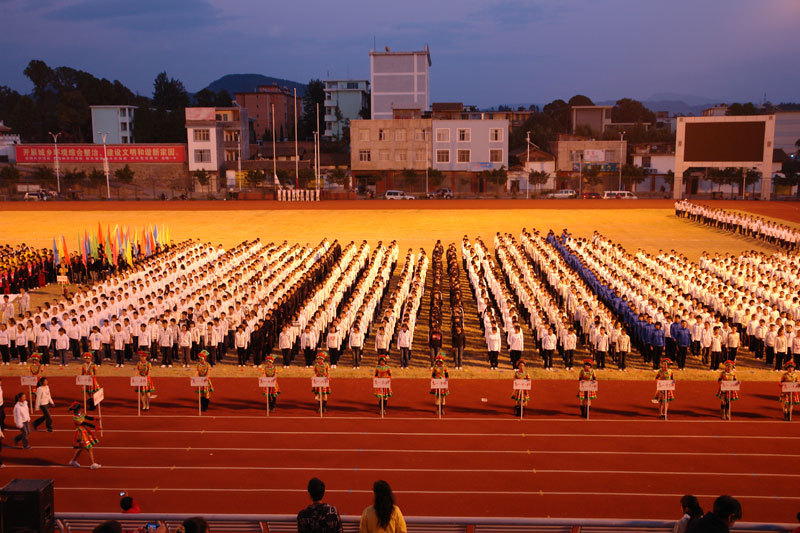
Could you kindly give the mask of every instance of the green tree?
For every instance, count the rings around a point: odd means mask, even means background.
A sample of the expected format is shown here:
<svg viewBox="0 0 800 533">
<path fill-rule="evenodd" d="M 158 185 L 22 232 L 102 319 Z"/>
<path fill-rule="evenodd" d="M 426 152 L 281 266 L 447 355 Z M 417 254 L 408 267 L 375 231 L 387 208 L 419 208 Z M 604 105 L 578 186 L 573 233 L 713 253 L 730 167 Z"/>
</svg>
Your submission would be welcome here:
<svg viewBox="0 0 800 533">
<path fill-rule="evenodd" d="M 637 185 L 645 180 L 647 176 L 645 169 L 639 166 L 625 163 L 622 167 L 621 172 L 623 182 L 628 190 L 633 190 L 635 185 Z"/>
<path fill-rule="evenodd" d="M 593 106 L 594 104 L 591 99 L 584 95 L 579 94 L 574 96 L 567 102 L 570 107 L 577 106 Z"/>
<path fill-rule="evenodd" d="M 336 168 L 327 174 L 327 179 L 331 182 L 345 188 L 349 188 L 349 178 L 345 170 L 340 168 Z"/>
<path fill-rule="evenodd" d="M 166 72 L 164 70 L 156 76 L 153 86 L 154 87 L 153 96 L 153 105 L 158 108 L 172 110 L 181 110 L 189 106 L 189 96 L 182 82 L 174 78 L 169 78 Z"/>
<path fill-rule="evenodd" d="M 123 184 L 130 184 L 134 181 L 135 172 L 126 164 L 125 166 L 114 171 L 114 175 L 117 181 Z"/>
<path fill-rule="evenodd" d="M 251 187 L 258 187 L 262 186 L 266 180 L 266 175 L 262 170 L 258 169 L 253 169 L 246 172 L 245 179 L 246 183 Z"/>
<path fill-rule="evenodd" d="M 198 184 L 202 187 L 208 187 L 208 193 L 211 194 L 210 183 L 211 183 L 210 174 L 206 170 L 197 170 L 192 173 L 194 178 L 197 180 Z"/>
<path fill-rule="evenodd" d="M 216 100 L 216 93 L 207 88 L 204 88 L 197 92 L 194 96 L 196 104 L 201 107 L 214 107 Z"/>
<path fill-rule="evenodd" d="M 63 176 L 62 181 L 67 188 L 72 188 L 81 184 L 86 180 L 87 176 L 86 171 L 82 170 L 73 169 L 70 171 L 66 171 Z"/>
<path fill-rule="evenodd" d="M 710 181 L 718 186 L 718 192 L 720 192 L 723 185 L 736 183 L 737 179 L 741 180 L 741 174 L 742 170 L 740 168 L 728 167 L 726 168 L 709 168 L 707 174 L 709 181 Z"/>
<path fill-rule="evenodd" d="M 506 183 L 507 179 L 507 171 L 504 166 L 503 166 L 498 169 L 494 169 L 480 172 L 480 174 L 484 179 L 488 183 L 490 183 L 500 187 L 504 187 Z"/>
<path fill-rule="evenodd" d="M 0 171 L 0 185 L 6 188 L 10 195 L 14 186 L 19 182 L 21 175 L 20 171 L 13 165 L 3 167 Z"/>
<path fill-rule="evenodd" d="M 602 182 L 602 178 L 599 174 L 599 169 L 595 166 L 589 166 L 583 165 L 582 176 L 583 180 L 588 186 L 594 186 L 599 184 Z"/>
<path fill-rule="evenodd" d="M 541 191 L 541 185 L 544 185 L 550 178 L 549 173 L 544 171 L 531 170 L 528 174 L 528 184 L 536 186 L 537 193 Z"/>
<path fill-rule="evenodd" d="M 646 123 L 651 124 L 655 122 L 655 114 L 644 106 L 640 101 L 628 98 L 622 98 L 616 102 L 611 112 L 611 117 L 613 122 L 630 123 Z"/>
<path fill-rule="evenodd" d="M 90 171 L 87 177 L 90 187 L 95 188 L 99 191 L 102 186 L 106 184 L 106 178 L 105 173 L 101 170 L 95 168 Z"/>
<path fill-rule="evenodd" d="M 217 94 L 216 92 L 215 105 L 217 107 L 233 107 L 233 99 L 230 94 L 226 89 L 221 89 Z"/>
<path fill-rule="evenodd" d="M 444 180 L 444 173 L 440 170 L 429 167 L 427 171 L 429 187 L 433 188 L 437 188 L 441 186 Z"/>
<path fill-rule="evenodd" d="M 731 116 L 737 116 L 756 115 L 760 114 L 760 113 L 756 106 L 751 102 L 745 103 L 734 103 L 727 107 L 726 115 Z"/>
<path fill-rule="evenodd" d="M 311 79 L 308 84 L 306 93 L 303 99 L 302 132 L 302 137 L 306 139 L 312 139 L 314 131 L 324 132 L 324 114 L 325 110 L 324 103 L 325 99 L 324 86 L 324 82 L 318 79 Z M 319 110 L 319 120 L 317 123 L 317 105 Z"/>
<path fill-rule="evenodd" d="M 39 166 L 34 169 L 33 176 L 34 181 L 43 187 L 47 187 L 52 188 L 56 183 L 56 176 L 54 171 L 51 167 L 45 166 Z"/>
</svg>

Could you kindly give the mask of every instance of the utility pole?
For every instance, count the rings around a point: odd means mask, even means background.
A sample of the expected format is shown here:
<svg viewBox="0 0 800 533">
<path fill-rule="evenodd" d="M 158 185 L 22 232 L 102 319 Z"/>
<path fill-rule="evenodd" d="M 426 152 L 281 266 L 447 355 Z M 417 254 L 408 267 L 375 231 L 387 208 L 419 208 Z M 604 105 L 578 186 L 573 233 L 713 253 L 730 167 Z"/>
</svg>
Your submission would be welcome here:
<svg viewBox="0 0 800 533">
<path fill-rule="evenodd" d="M 619 181 L 618 190 L 622 190 L 622 168 L 624 159 L 623 150 L 623 138 L 626 132 L 622 131 L 620 134 L 620 150 L 619 177 Z"/>
<path fill-rule="evenodd" d="M 526 136 L 526 163 L 525 167 L 526 193 L 526 199 L 529 199 L 529 190 L 530 182 L 528 174 L 530 165 L 530 131 L 527 131 Z"/>
<path fill-rule="evenodd" d="M 429 152 L 429 143 L 428 145 L 429 137 L 429 133 L 427 128 L 423 128 L 423 135 L 425 144 L 426 152 L 425 162 L 426 166 L 425 171 L 425 194 L 427 198 L 429 188 L 429 169 L 431 165 Z"/>
<path fill-rule="evenodd" d="M 583 185 L 582 172 L 583 154 L 582 150 L 579 156 L 579 198 L 582 198 L 582 183 Z"/>
<path fill-rule="evenodd" d="M 318 103 L 315 105 L 316 109 L 316 126 L 315 153 L 315 161 L 314 161 L 316 169 L 315 184 L 316 182 L 316 198 L 319 198 L 320 180 L 320 164 L 319 166 L 320 158 L 320 148 L 321 150 L 320 142 L 321 134 L 319 124 L 319 105 Z"/>
<path fill-rule="evenodd" d="M 273 183 L 279 183 L 277 176 L 276 167 L 276 144 L 275 123 L 274 108 L 274 104 L 275 103 L 271 104 L 272 126 L 272 136 L 273 158 Z"/>
<path fill-rule="evenodd" d="M 107 200 L 110 200 L 110 187 L 109 166 L 107 154 L 107 148 L 106 144 L 108 132 L 96 132 L 102 136 L 104 151 L 104 171 L 106 179 L 107 185 Z"/>
<path fill-rule="evenodd" d="M 58 150 L 57 145 L 57 141 L 58 137 L 63 133 L 59 132 L 55 134 L 51 132 L 47 132 L 53 137 L 54 144 L 55 170 L 57 181 L 57 191 L 60 198 L 61 193 L 60 182 L 60 164 Z"/>
<path fill-rule="evenodd" d="M 296 180 L 295 189 L 299 189 L 299 166 L 298 143 L 298 129 L 297 110 L 297 106 L 296 87 L 294 90 L 293 107 L 294 105 L 294 117 L 295 139 L 295 158 Z"/>
</svg>

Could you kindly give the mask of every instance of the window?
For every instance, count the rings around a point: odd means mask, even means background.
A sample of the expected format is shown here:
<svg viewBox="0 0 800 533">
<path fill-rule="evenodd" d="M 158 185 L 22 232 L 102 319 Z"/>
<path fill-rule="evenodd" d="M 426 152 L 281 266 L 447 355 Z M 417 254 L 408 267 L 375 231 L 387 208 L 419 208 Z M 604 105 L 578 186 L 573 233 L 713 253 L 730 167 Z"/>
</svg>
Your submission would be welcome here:
<svg viewBox="0 0 800 533">
<path fill-rule="evenodd" d="M 239 131 L 237 130 L 226 130 L 224 133 L 224 141 L 229 142 L 237 142 L 239 139 Z"/>
<path fill-rule="evenodd" d="M 210 141 L 210 130 L 206 129 L 194 129 L 194 141 L 198 142 L 205 141 Z"/>
<path fill-rule="evenodd" d="M 492 142 L 498 142 L 503 141 L 503 129 L 501 128 L 491 128 L 490 131 L 490 135 L 489 140 Z"/>
<path fill-rule="evenodd" d="M 349 89 L 358 89 L 358 83 L 356 82 L 347 82 L 347 84 L 346 88 Z"/>
<path fill-rule="evenodd" d="M 640 165 L 644 168 L 648 168 L 651 167 L 651 157 L 649 156 L 645 156 L 643 157 L 642 158 L 642 165 Z"/>
<path fill-rule="evenodd" d="M 470 142 L 471 138 L 471 130 L 467 128 L 457 129 L 457 138 L 458 142 Z"/>
<path fill-rule="evenodd" d="M 406 141 L 406 130 L 404 129 L 399 129 L 395 130 L 395 141 L 399 142 L 403 142 Z"/>
<path fill-rule="evenodd" d="M 122 143 L 124 144 L 128 144 L 128 137 L 126 136 L 122 136 L 121 139 Z"/>
<path fill-rule="evenodd" d="M 125 108 L 120 108 L 119 112 L 121 117 L 125 117 L 127 109 Z"/>
<path fill-rule="evenodd" d="M 416 150 L 415 155 L 415 160 L 419 162 L 424 161 L 425 161 L 426 157 L 426 155 L 425 150 Z"/>
<path fill-rule="evenodd" d="M 450 130 L 445 128 L 437 128 L 436 133 L 436 142 L 450 142 Z"/>
<path fill-rule="evenodd" d="M 460 163 L 469 163 L 470 161 L 470 150 L 463 150 L 459 149 L 461 150 L 457 150 L 457 162 Z"/>
<path fill-rule="evenodd" d="M 201 150 L 194 150 L 194 159 L 195 163 L 203 163 L 211 161 L 211 149 L 203 149 Z"/>
<path fill-rule="evenodd" d="M 617 161 L 617 159 L 616 150 L 605 150 L 605 161 L 608 162 L 612 162 Z"/>
<path fill-rule="evenodd" d="M 369 133 L 370 133 L 369 129 L 359 129 L 359 141 L 366 142 L 368 142 L 370 137 Z"/>
<path fill-rule="evenodd" d="M 378 140 L 381 141 L 389 140 L 389 130 L 382 129 L 378 129 Z"/>
<path fill-rule="evenodd" d="M 425 133 L 426 133 L 424 129 L 416 129 L 415 132 L 415 140 L 418 141 L 424 141 L 426 136 Z"/>
<path fill-rule="evenodd" d="M 370 162 L 371 160 L 371 151 L 369 150 L 359 150 L 359 161 L 362 162 Z M 362 132 L 366 130 L 361 130 Z"/>
<path fill-rule="evenodd" d="M 379 153 L 379 160 L 382 161 L 389 161 L 390 159 L 390 154 L 389 150 L 380 150 Z"/>
<path fill-rule="evenodd" d="M 122 122 L 121 121 L 120 126 L 121 131 L 127 131 L 127 126 L 128 126 L 127 122 Z"/>
<path fill-rule="evenodd" d="M 238 161 L 238 152 L 235 150 L 226 150 L 225 153 L 225 160 L 228 161 Z"/>
<path fill-rule="evenodd" d="M 502 163 L 503 161 L 503 150 L 501 149 L 491 149 L 489 154 L 490 156 L 490 162 L 495 163 Z"/>
<path fill-rule="evenodd" d="M 436 153 L 436 162 L 439 163 L 449 163 L 450 161 L 450 151 L 448 150 L 437 150 Z M 444 130 L 448 132 L 450 131 L 448 130 Z"/>
<path fill-rule="evenodd" d="M 395 152 L 395 160 L 399 162 L 402 162 L 407 160 L 407 155 L 406 151 L 402 150 L 398 150 L 396 151 Z"/>
</svg>

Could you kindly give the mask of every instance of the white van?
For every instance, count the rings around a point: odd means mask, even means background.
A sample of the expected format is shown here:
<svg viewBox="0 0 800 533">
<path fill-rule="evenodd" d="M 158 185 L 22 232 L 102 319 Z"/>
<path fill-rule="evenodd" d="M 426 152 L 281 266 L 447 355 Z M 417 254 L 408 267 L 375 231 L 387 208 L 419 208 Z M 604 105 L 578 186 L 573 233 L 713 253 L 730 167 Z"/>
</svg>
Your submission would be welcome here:
<svg viewBox="0 0 800 533">
<path fill-rule="evenodd" d="M 398 190 L 387 190 L 384 195 L 385 199 L 390 200 L 411 200 L 415 199 L 414 196 L 406 194 L 404 191 Z"/>
<path fill-rule="evenodd" d="M 622 190 L 624 191 L 605 191 L 602 198 L 605 200 L 610 199 L 634 200 L 639 198 L 631 192 Z"/>
</svg>

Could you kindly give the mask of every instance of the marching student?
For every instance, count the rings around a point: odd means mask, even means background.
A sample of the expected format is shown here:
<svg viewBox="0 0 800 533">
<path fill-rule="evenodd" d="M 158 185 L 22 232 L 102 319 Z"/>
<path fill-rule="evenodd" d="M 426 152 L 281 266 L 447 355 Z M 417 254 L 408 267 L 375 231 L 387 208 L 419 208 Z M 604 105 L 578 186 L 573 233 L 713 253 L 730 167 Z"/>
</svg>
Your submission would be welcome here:
<svg viewBox="0 0 800 533">
<path fill-rule="evenodd" d="M 784 420 L 789 421 L 791 420 L 791 413 L 793 406 L 800 405 L 800 392 L 785 392 L 781 391 L 779 398 L 783 409 Z M 781 384 L 786 383 L 796 383 L 800 380 L 795 371 L 795 364 L 793 360 L 788 360 L 783 366 L 785 371 L 781 379 Z"/>
<path fill-rule="evenodd" d="M 631 347 L 631 341 L 626 328 L 623 328 L 617 338 L 617 346 L 618 368 L 620 371 L 627 372 L 626 359 Z"/>
<path fill-rule="evenodd" d="M 88 338 L 87 351 L 90 349 L 93 355 L 95 362 L 98 366 L 102 364 L 103 336 L 98 326 L 94 326 L 91 333 Z"/>
<path fill-rule="evenodd" d="M 87 375 L 92 376 L 92 385 L 88 387 L 87 409 L 91 411 L 95 410 L 93 395 L 101 388 L 96 377 L 98 365 L 92 361 L 92 353 L 87 352 L 82 355 L 84 363 L 81 368 L 81 375 Z"/>
<path fill-rule="evenodd" d="M 30 433 L 30 413 L 26 393 L 20 392 L 15 397 L 15 404 L 13 410 L 14 423 L 21 433 L 19 435 L 15 436 L 13 440 L 15 445 L 21 440 L 24 449 L 29 449 L 30 446 L 28 438 Z"/>
<path fill-rule="evenodd" d="M 434 365 L 430 375 L 434 379 L 449 379 L 449 374 L 447 369 L 445 366 L 445 357 L 443 352 L 439 351 L 439 352 L 434 359 Z M 446 397 L 450 394 L 449 389 L 434 389 L 432 388 L 429 394 L 434 395 L 435 404 L 436 408 L 433 412 L 438 413 L 441 408 L 441 413 L 444 414 L 444 407 L 446 403 Z"/>
<path fill-rule="evenodd" d="M 659 418 L 666 418 L 666 409 L 665 402 L 672 402 L 675 398 L 674 391 L 657 391 L 652 401 L 655 404 L 659 404 Z M 667 358 L 663 358 L 661 361 L 661 365 L 655 377 L 655 381 L 664 380 L 674 380 L 674 375 L 673 370 L 669 368 L 672 363 L 671 359 Z"/>
<path fill-rule="evenodd" d="M 521 358 L 524 347 L 524 338 L 519 324 L 513 324 L 513 330 L 508 332 L 507 339 L 507 343 L 509 348 L 510 358 L 512 368 L 516 368 L 517 363 Z"/>
<path fill-rule="evenodd" d="M 549 326 L 545 334 L 541 340 L 541 352 L 543 360 L 543 368 L 548 371 L 552 371 L 553 359 L 553 355 L 556 348 L 557 339 L 552 326 Z"/>
<path fill-rule="evenodd" d="M 36 419 L 32 424 L 34 430 L 37 430 L 40 424 L 44 423 L 48 432 L 53 432 L 53 421 L 49 411 L 49 407 L 55 407 L 50 391 L 47 377 L 43 377 L 38 380 L 36 391 L 36 398 L 34 406 L 34 411 L 41 410 L 42 416 Z"/>
<path fill-rule="evenodd" d="M 145 411 L 149 411 L 150 405 L 150 400 L 155 390 L 150 374 L 153 365 L 148 361 L 149 353 L 141 351 L 139 353 L 139 361 L 135 367 L 136 375 L 146 377 L 146 385 L 141 388 L 142 410 Z"/>
<path fill-rule="evenodd" d="M 501 348 L 501 337 L 496 324 L 492 324 L 490 331 L 487 327 L 486 334 L 486 339 L 489 363 L 490 365 L 490 370 L 497 370 L 499 353 Z"/>
<path fill-rule="evenodd" d="M 324 351 L 318 351 L 316 359 L 313 369 L 315 377 L 330 377 L 330 364 L 326 361 L 327 357 L 327 353 Z M 323 413 L 327 412 L 327 403 L 331 390 L 330 386 L 326 387 L 312 387 L 315 396 L 315 400 L 319 403 L 321 402 L 321 410 Z"/>
<path fill-rule="evenodd" d="M 716 396 L 721 400 L 721 418 L 724 420 L 730 420 L 731 403 L 738 400 L 738 391 L 721 391 L 721 385 L 718 385 L 718 390 Z M 735 364 L 732 360 L 728 360 L 724 362 L 725 368 L 721 372 L 718 378 L 718 382 L 727 381 L 736 381 Z"/>
<path fill-rule="evenodd" d="M 587 391 L 583 392 L 579 391 L 578 396 L 580 404 L 581 417 L 588 418 L 588 408 L 591 404 L 591 401 L 597 399 L 597 395 L 595 391 Z M 583 367 L 579 373 L 578 380 L 581 381 L 597 381 L 596 373 L 592 367 L 595 362 L 591 359 L 585 359 L 583 363 Z"/>
<path fill-rule="evenodd" d="M 278 342 L 279 346 L 278 346 L 282 353 L 283 364 L 284 368 L 290 367 L 291 361 L 291 354 L 292 342 L 290 328 L 290 324 L 285 324 L 280 332 Z M 244 338 L 244 331 L 242 327 L 241 330 L 242 338 Z M 243 366 L 244 362 L 240 362 L 240 366 Z M 237 342 L 237 351 L 238 349 L 238 340 Z"/>
<path fill-rule="evenodd" d="M 207 362 L 208 353 L 206 350 L 202 350 L 198 355 L 199 360 L 196 366 L 196 375 L 199 377 L 203 377 L 207 378 L 207 386 L 197 387 L 197 393 L 200 394 L 201 411 L 207 411 L 210 403 L 211 394 L 214 390 L 210 375 L 211 366 Z"/>
<path fill-rule="evenodd" d="M 124 358 L 125 342 L 127 336 L 120 323 L 116 323 L 111 334 L 112 343 L 116 358 L 116 367 L 121 368 L 124 364 Z"/>
<path fill-rule="evenodd" d="M 511 398 L 515 401 L 514 412 L 516 416 L 520 416 L 520 412 L 521 406 L 527 407 L 530 397 L 530 392 L 527 390 L 513 390 Z M 520 359 L 518 362 L 517 367 L 514 371 L 514 380 L 523 380 L 530 381 L 530 376 L 526 369 L 524 360 Z"/>
<path fill-rule="evenodd" d="M 402 369 L 407 369 L 409 364 L 412 344 L 412 336 L 407 323 L 403 323 L 400 330 L 397 335 L 397 343 L 400 354 L 400 363 Z M 388 355 L 387 357 L 387 364 L 388 362 Z"/>
<path fill-rule="evenodd" d="M 69 463 L 70 466 L 77 467 L 81 465 L 76 461 L 84 450 L 88 453 L 89 457 L 92 462 L 90 469 L 95 470 L 102 466 L 95 461 L 93 451 L 93 447 L 97 445 L 99 441 L 91 429 L 95 428 L 95 424 L 88 422 L 95 418 L 84 414 L 82 405 L 77 401 L 72 403 L 68 411 L 73 413 L 73 423 L 75 426 L 75 433 L 73 441 L 73 447 L 76 451 Z"/>
<path fill-rule="evenodd" d="M 348 343 L 353 355 L 353 368 L 359 368 L 363 352 L 364 336 L 359 327 L 358 323 L 355 323 L 352 328 L 348 339 Z M 313 347 L 305 348 L 306 367 L 310 366 L 310 354 L 313 353 Z M 301 346 L 303 343 L 303 335 L 308 335 L 310 338 L 310 329 L 307 327 L 305 332 L 301 336 Z M 311 342 L 311 339 L 306 339 L 307 342 Z"/>
<path fill-rule="evenodd" d="M 391 378 L 391 370 L 388 361 L 388 357 L 382 354 L 378 359 L 374 374 L 374 378 Z M 374 388 L 374 395 L 378 400 L 378 411 L 380 415 L 382 406 L 385 414 L 387 409 L 388 399 L 392 397 L 392 387 L 387 388 Z"/>
<path fill-rule="evenodd" d="M 276 379 L 275 385 L 274 387 L 270 386 L 265 387 L 263 394 L 267 399 L 269 408 L 271 411 L 275 409 L 278 396 L 281 392 Z M 278 372 L 277 368 L 274 364 L 274 357 L 271 355 L 266 355 L 263 366 L 264 377 L 272 378 L 277 378 Z"/>
<path fill-rule="evenodd" d="M 609 337 L 606 331 L 605 327 L 601 326 L 595 335 L 594 345 L 595 347 L 595 356 L 597 361 L 598 369 L 605 369 L 605 360 L 609 345 Z M 654 359 L 655 355 L 653 355 Z"/>
</svg>

